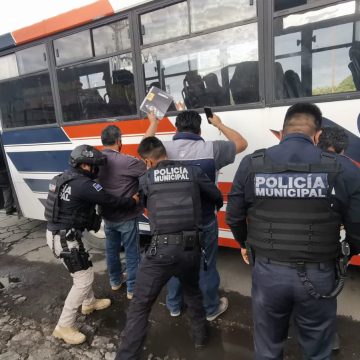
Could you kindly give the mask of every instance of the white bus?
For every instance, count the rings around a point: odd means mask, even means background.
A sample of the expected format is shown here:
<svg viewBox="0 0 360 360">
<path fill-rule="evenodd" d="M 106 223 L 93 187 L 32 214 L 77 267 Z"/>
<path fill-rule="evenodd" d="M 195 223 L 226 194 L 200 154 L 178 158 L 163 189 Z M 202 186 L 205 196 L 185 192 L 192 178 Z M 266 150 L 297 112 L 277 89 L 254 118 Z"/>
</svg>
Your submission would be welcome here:
<svg viewBox="0 0 360 360">
<path fill-rule="evenodd" d="M 350 138 L 350 145 L 346 154 L 355 162 L 360 163 L 360 0 L 354 0 L 143 0 L 83 0 L 84 7 L 70 10 L 0 37 L 0 105 L 1 139 L 21 213 L 26 217 L 42 219 L 49 180 L 56 174 L 66 169 L 70 151 L 79 144 L 90 144 L 101 148 L 100 132 L 110 122 L 117 124 L 123 132 L 124 152 L 135 155 L 137 146 L 149 124 L 138 107 L 150 86 L 155 85 L 172 94 L 176 102 L 182 101 L 188 109 L 197 109 L 202 112 L 204 106 L 210 106 L 222 119 L 225 124 L 237 130 L 248 140 L 249 146 L 246 152 L 238 156 L 235 163 L 224 168 L 219 175 L 219 185 L 225 196 L 229 192 L 234 175 L 242 156 L 255 150 L 278 143 L 278 135 L 287 107 L 295 102 L 308 101 L 317 103 L 323 112 L 325 125 L 337 124 L 346 130 Z M 160 124 L 158 135 L 161 140 L 170 140 L 175 131 L 174 122 L 177 110 L 173 106 Z M 220 245 L 238 247 L 225 221 L 226 202 L 219 214 Z M 221 138 L 216 129 L 203 120 L 202 135 L 208 140 Z M 360 259 L 353 259 L 353 263 L 360 264 Z"/>
</svg>

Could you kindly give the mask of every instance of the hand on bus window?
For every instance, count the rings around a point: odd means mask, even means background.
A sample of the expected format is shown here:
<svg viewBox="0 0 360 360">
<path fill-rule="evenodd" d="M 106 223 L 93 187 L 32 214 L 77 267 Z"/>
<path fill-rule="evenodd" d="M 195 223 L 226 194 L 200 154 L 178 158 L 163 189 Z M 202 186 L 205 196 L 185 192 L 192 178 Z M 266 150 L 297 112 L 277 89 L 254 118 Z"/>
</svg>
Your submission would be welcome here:
<svg viewBox="0 0 360 360">
<path fill-rule="evenodd" d="M 247 249 L 245 248 L 241 248 L 241 254 L 245 263 L 248 265 L 249 265 L 249 260 L 247 252 Z"/>
<path fill-rule="evenodd" d="M 175 102 L 175 106 L 177 110 L 177 111 L 181 111 L 185 110 L 185 105 L 183 101 L 178 101 L 180 102 Z"/>
<path fill-rule="evenodd" d="M 213 126 L 217 127 L 218 129 L 219 127 L 222 123 L 221 119 L 215 114 L 213 114 L 213 117 L 209 118 L 209 120 Z"/>
</svg>

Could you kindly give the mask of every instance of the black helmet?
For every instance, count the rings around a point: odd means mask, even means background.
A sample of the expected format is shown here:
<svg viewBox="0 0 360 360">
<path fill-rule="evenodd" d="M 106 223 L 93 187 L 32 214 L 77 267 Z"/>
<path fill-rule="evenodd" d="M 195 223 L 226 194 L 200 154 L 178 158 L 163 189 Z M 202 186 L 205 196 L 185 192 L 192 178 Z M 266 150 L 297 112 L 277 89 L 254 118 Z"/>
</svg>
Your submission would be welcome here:
<svg viewBox="0 0 360 360">
<path fill-rule="evenodd" d="M 106 163 L 106 157 L 98 150 L 92 146 L 88 145 L 79 145 L 71 152 L 69 162 L 70 165 L 75 168 L 80 164 L 86 164 L 98 166 L 103 165 Z"/>
</svg>

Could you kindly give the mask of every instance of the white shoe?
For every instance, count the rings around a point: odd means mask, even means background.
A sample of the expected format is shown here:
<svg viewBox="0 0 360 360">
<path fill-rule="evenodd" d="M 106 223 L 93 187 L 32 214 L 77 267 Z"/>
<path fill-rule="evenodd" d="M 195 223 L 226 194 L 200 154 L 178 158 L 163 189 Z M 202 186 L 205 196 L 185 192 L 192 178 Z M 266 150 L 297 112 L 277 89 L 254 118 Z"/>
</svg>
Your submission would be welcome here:
<svg viewBox="0 0 360 360">
<path fill-rule="evenodd" d="M 65 343 L 73 345 L 77 345 L 82 343 L 86 340 L 86 336 L 82 333 L 76 329 L 72 327 L 61 327 L 57 325 L 52 334 L 55 338 L 62 339 Z"/>
<path fill-rule="evenodd" d="M 220 298 L 218 309 L 215 313 L 206 317 L 206 318 L 208 321 L 212 321 L 214 320 L 223 313 L 227 310 L 229 304 L 228 303 L 228 299 L 225 297 L 221 297 L 223 298 Z"/>
<path fill-rule="evenodd" d="M 96 299 L 92 304 L 88 305 L 82 305 L 81 312 L 85 315 L 89 314 L 96 310 L 102 310 L 108 308 L 111 304 L 111 300 L 109 299 Z"/>
<path fill-rule="evenodd" d="M 170 316 L 173 317 L 179 317 L 181 314 L 181 310 L 179 310 L 174 312 L 170 311 Z"/>
<path fill-rule="evenodd" d="M 122 286 L 122 284 L 124 284 L 127 280 L 127 274 L 125 271 L 122 275 L 122 277 L 121 281 L 119 285 L 111 286 L 111 288 L 114 292 L 115 291 L 119 290 Z"/>
</svg>

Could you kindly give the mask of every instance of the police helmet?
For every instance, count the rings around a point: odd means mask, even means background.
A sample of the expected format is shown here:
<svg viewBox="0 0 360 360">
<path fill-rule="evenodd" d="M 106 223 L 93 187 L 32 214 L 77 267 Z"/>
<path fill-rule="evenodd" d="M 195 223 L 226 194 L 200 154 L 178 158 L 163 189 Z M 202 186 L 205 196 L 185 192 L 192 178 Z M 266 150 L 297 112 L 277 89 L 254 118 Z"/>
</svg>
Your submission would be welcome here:
<svg viewBox="0 0 360 360">
<path fill-rule="evenodd" d="M 106 162 L 106 157 L 98 150 L 92 146 L 88 145 L 79 145 L 71 152 L 69 162 L 72 167 L 76 168 L 78 165 L 83 164 L 93 165 L 97 166 L 104 165 Z"/>
</svg>

